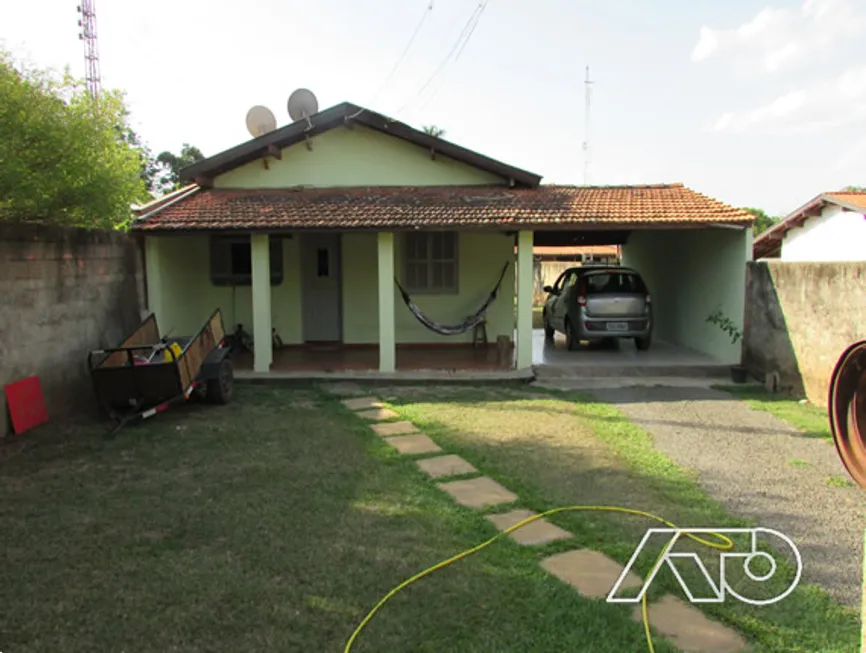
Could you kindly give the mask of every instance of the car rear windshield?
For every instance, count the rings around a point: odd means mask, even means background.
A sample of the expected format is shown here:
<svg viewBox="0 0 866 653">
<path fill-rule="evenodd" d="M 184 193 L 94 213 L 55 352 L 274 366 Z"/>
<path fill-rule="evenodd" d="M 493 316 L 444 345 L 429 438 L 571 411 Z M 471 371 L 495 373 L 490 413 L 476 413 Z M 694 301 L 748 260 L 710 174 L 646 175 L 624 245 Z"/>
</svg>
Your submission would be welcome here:
<svg viewBox="0 0 866 653">
<path fill-rule="evenodd" d="M 646 293 L 646 288 L 640 276 L 633 273 L 619 272 L 587 274 L 586 281 L 586 291 L 588 295 L 607 293 L 634 294 Z"/>
</svg>

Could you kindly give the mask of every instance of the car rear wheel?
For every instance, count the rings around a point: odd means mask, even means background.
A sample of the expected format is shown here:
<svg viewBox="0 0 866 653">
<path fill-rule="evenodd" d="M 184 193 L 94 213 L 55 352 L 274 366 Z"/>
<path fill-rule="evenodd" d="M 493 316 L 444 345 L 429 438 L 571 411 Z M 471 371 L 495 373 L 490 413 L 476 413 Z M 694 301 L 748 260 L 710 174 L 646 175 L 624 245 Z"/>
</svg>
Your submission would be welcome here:
<svg viewBox="0 0 866 653">
<path fill-rule="evenodd" d="M 565 326 L 566 346 L 568 350 L 573 351 L 577 349 L 579 342 L 574 335 L 570 321 L 571 320 L 566 319 Z"/>
<path fill-rule="evenodd" d="M 553 340 L 555 333 L 555 329 L 549 324 L 546 312 L 543 312 L 543 319 L 544 335 L 547 340 Z"/>
<path fill-rule="evenodd" d="M 648 334 L 648 336 L 641 338 L 635 338 L 635 343 L 638 350 L 645 351 L 649 349 L 651 344 L 651 338 Z"/>
</svg>

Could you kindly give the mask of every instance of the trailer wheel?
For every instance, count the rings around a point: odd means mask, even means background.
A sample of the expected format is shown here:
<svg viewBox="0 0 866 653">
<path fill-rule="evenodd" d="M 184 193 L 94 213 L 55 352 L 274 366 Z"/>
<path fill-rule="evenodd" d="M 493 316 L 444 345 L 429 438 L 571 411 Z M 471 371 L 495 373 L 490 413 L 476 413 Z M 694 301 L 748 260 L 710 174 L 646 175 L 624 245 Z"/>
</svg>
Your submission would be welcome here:
<svg viewBox="0 0 866 653">
<path fill-rule="evenodd" d="M 233 365 L 230 359 L 226 358 L 220 364 L 216 376 L 207 382 L 207 398 L 210 403 L 219 404 L 227 404 L 231 399 L 233 392 Z"/>
</svg>

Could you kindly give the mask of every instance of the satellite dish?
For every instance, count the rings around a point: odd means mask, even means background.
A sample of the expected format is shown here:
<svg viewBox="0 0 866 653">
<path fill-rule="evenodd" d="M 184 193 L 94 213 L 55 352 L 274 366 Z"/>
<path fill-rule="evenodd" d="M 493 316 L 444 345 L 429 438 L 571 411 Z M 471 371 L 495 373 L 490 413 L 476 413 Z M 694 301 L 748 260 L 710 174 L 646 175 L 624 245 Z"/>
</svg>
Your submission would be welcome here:
<svg viewBox="0 0 866 653">
<path fill-rule="evenodd" d="M 276 120 L 274 114 L 267 108 L 263 106 L 253 106 L 248 112 L 246 118 L 246 125 L 248 130 L 253 137 L 258 137 L 263 135 L 276 129 Z"/>
<path fill-rule="evenodd" d="M 307 119 L 318 112 L 318 103 L 314 94 L 307 89 L 296 89 L 289 98 L 287 106 L 289 115 L 293 121 L 297 121 Z"/>
</svg>

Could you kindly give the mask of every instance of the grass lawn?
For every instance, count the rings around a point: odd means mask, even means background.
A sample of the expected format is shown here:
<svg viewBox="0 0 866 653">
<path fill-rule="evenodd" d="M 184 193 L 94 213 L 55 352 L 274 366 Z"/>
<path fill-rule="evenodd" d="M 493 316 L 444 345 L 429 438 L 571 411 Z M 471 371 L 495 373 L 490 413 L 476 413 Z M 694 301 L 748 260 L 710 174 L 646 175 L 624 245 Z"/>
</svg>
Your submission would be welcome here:
<svg viewBox="0 0 866 653">
<path fill-rule="evenodd" d="M 832 441 L 829 425 L 829 419 L 827 411 L 810 404 L 801 404 L 799 400 L 784 395 L 771 393 L 762 387 L 718 386 L 717 388 L 747 402 L 752 408 L 770 413 L 798 429 L 804 437 L 820 438 Z"/>
<path fill-rule="evenodd" d="M 310 387 L 240 386 L 236 400 L 228 407 L 185 406 L 120 432 L 116 440 L 104 440 L 105 423 L 83 422 L 67 427 L 50 426 L 0 447 L 0 531 L 3 535 L 0 581 L 0 651 L 254 651 L 341 652 L 353 629 L 382 595 L 406 578 L 496 533 L 479 514 L 457 506 L 408 460 L 396 454 L 335 400 Z M 490 652 L 511 651 L 619 653 L 646 650 L 641 627 L 631 619 L 631 608 L 585 600 L 537 566 L 537 553 L 506 540 L 413 586 L 391 600 L 363 633 L 352 651 Z M 433 420 L 438 405 L 424 402 L 402 408 L 436 423 L 445 444 L 454 444 L 482 466 L 525 481 L 520 487 L 535 505 L 558 501 L 566 486 L 530 483 L 538 461 L 529 456 L 525 470 L 466 440 L 458 424 L 474 424 L 477 431 L 498 425 L 502 420 L 489 421 L 489 411 L 456 401 L 443 405 L 445 423 Z M 594 526 L 595 520 L 563 520 L 581 533 L 580 540 L 625 552 L 625 543 L 609 540 L 614 527 Z M 784 625 L 791 633 L 810 632 L 826 604 L 817 596 L 798 622 Z M 540 418 L 548 408 L 571 412 L 569 403 L 540 401 L 526 404 Z M 851 631 L 843 619 L 828 636 L 828 653 Z M 569 478 L 558 465 L 546 478 Z M 657 653 L 675 651 L 659 640 Z"/>
<path fill-rule="evenodd" d="M 412 420 L 449 452 L 457 453 L 519 495 L 521 506 L 538 512 L 565 505 L 619 505 L 649 511 L 685 527 L 733 527 L 749 525 L 733 517 L 698 488 L 693 478 L 652 447 L 650 435 L 624 418 L 615 408 L 563 393 L 534 393 L 528 389 L 510 389 L 501 387 L 445 388 L 395 386 L 381 392 L 402 415 Z M 841 607 L 820 589 L 801 584 L 790 596 L 775 605 L 756 607 L 734 601 L 702 606 L 706 614 L 737 629 L 751 641 L 753 652 L 854 653 L 859 641 L 859 619 L 853 610 Z M 576 535 L 575 541 L 550 544 L 543 553 L 590 546 L 625 564 L 650 522 L 638 518 L 598 513 L 562 513 L 549 519 Z M 682 596 L 671 574 L 659 575 L 650 591 L 653 598 L 666 591 Z M 762 596 L 744 585 L 742 572 L 727 577 L 743 593 L 756 599 Z M 772 586 L 778 591 L 788 586 L 792 569 L 784 565 L 782 578 Z M 655 559 L 654 555 L 640 563 L 640 573 L 645 574 Z"/>
</svg>

